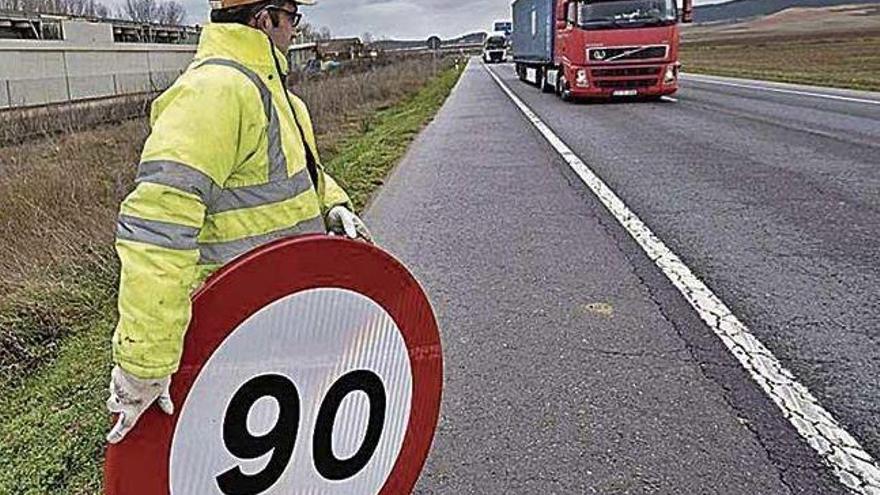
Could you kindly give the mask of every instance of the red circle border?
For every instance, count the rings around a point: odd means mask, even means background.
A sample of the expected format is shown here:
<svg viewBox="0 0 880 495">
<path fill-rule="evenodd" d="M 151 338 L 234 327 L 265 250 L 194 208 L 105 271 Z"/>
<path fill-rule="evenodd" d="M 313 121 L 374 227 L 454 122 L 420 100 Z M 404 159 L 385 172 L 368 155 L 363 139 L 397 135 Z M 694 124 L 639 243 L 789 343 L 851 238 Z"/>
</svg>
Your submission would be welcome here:
<svg viewBox="0 0 880 495">
<path fill-rule="evenodd" d="M 172 438 L 185 399 L 204 365 L 226 338 L 244 321 L 263 307 L 286 296 L 316 288 L 334 288 L 351 290 L 370 298 L 388 312 L 400 330 L 409 353 L 413 382 L 410 416 L 400 453 L 379 495 L 398 495 L 411 492 L 427 459 L 439 416 L 442 391 L 443 369 L 441 341 L 434 313 L 426 296 L 418 283 L 406 268 L 391 255 L 373 245 L 337 237 L 311 235 L 276 241 L 247 253 L 215 273 L 193 297 L 193 315 L 185 340 L 180 368 L 172 379 L 171 396 L 177 408 L 174 416 L 163 415 L 154 406 L 144 414 L 136 427 L 120 444 L 108 446 L 105 459 L 104 488 L 106 495 L 169 495 L 169 475 Z"/>
</svg>

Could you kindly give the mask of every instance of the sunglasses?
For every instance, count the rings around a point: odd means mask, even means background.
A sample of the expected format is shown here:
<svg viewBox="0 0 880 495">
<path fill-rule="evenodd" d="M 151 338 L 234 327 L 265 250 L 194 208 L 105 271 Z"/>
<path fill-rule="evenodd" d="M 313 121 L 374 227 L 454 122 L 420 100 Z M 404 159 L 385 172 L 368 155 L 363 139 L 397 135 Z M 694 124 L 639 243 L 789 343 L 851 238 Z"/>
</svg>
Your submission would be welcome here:
<svg viewBox="0 0 880 495">
<path fill-rule="evenodd" d="M 291 22 L 292 27 L 297 27 L 300 23 L 303 15 L 295 10 L 289 10 L 284 8 L 278 7 L 267 7 L 266 11 L 267 10 L 272 10 L 282 12 L 286 14 L 289 18 Z"/>
</svg>

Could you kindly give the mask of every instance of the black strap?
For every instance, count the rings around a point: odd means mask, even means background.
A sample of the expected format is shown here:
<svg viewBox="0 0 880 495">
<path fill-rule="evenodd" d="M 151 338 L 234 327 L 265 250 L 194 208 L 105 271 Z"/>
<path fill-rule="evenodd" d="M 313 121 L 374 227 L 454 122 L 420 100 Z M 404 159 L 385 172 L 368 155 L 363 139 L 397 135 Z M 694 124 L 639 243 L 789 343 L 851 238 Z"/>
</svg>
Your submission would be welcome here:
<svg viewBox="0 0 880 495">
<path fill-rule="evenodd" d="M 291 111 L 305 149 L 306 161 L 306 165 L 314 187 L 317 194 L 318 190 L 318 166 L 316 156 L 307 140 L 303 129 L 294 106 L 290 100 L 286 84 L 286 77 L 282 71 L 273 46 L 270 39 L 270 48 L 275 65 L 277 74 L 284 93 L 285 100 L 288 104 Z"/>
</svg>

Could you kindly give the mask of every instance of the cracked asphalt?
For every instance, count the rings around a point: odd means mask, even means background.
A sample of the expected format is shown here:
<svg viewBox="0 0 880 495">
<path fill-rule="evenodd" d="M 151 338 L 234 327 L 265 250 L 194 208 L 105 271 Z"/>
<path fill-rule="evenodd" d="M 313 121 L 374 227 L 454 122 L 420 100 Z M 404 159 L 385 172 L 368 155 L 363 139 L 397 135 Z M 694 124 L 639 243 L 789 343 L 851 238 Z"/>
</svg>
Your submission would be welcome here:
<svg viewBox="0 0 880 495">
<path fill-rule="evenodd" d="M 511 103 L 480 64 L 472 63 L 433 123 L 420 136 L 370 206 L 366 217 L 379 243 L 406 263 L 425 287 L 437 313 L 444 341 L 445 385 L 440 426 L 416 493 L 770 493 L 846 493 L 845 489 L 665 277 Z M 876 458 L 880 447 L 880 385 L 878 233 L 880 110 L 845 103 L 758 92 L 686 80 L 678 103 L 565 104 L 515 80 L 510 66 L 492 69 L 643 219 Z"/>
</svg>

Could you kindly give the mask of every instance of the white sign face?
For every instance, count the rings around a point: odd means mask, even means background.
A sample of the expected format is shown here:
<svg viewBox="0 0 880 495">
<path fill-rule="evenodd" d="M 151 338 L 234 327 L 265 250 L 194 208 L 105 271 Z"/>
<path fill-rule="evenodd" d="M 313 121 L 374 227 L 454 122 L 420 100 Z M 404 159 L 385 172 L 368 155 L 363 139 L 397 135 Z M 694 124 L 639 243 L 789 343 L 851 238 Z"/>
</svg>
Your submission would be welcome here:
<svg viewBox="0 0 880 495">
<path fill-rule="evenodd" d="M 169 488 L 172 495 L 293 494 L 375 494 L 381 490 L 399 455 L 411 414 L 412 376 L 409 355 L 398 327 L 383 308 L 363 295 L 343 289 L 311 289 L 279 299 L 255 313 L 230 334 L 202 368 L 182 406 L 171 446 Z"/>
</svg>

